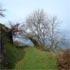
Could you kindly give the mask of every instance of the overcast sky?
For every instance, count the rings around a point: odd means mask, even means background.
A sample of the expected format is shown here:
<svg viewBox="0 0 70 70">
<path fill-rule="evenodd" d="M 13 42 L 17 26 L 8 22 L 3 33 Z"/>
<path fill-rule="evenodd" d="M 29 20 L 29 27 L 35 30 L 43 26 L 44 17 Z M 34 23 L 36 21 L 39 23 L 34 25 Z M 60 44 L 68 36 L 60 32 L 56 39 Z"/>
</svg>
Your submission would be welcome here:
<svg viewBox="0 0 70 70">
<path fill-rule="evenodd" d="M 0 3 L 4 6 L 2 7 L 6 9 L 5 15 L 6 13 L 6 15 L 4 18 L 0 18 L 0 22 L 4 22 L 2 23 L 7 24 L 8 21 L 24 21 L 28 15 L 32 13 L 34 10 L 43 9 L 45 9 L 43 10 L 49 14 L 49 15 L 53 15 L 58 17 L 59 21 L 62 23 L 61 28 L 63 30 L 68 30 L 69 32 L 70 28 L 70 0 L 0 0 Z"/>
</svg>

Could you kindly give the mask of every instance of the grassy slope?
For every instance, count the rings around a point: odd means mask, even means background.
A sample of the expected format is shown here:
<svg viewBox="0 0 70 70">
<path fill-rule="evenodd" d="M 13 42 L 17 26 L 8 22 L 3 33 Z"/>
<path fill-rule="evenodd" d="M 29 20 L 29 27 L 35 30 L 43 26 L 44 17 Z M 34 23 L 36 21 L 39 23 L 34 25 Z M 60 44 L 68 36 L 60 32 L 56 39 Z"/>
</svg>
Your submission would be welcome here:
<svg viewBox="0 0 70 70">
<path fill-rule="evenodd" d="M 49 70 L 49 69 L 53 70 L 57 69 L 56 59 L 54 54 L 50 52 L 47 52 L 41 51 L 35 48 L 29 47 L 30 48 L 26 48 L 25 51 L 25 55 L 23 59 L 17 63 L 15 69 L 19 69 L 22 70 L 20 69 L 25 70 L 30 70 L 28 69 L 32 70 L 36 70 L 34 69 L 39 70 L 47 70 L 45 69 Z"/>
</svg>

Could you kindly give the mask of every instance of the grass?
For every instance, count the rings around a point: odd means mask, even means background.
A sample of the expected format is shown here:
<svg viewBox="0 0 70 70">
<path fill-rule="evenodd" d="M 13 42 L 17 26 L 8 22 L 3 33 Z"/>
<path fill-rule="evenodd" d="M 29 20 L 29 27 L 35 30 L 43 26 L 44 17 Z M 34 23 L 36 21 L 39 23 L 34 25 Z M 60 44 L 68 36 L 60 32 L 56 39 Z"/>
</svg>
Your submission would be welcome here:
<svg viewBox="0 0 70 70">
<path fill-rule="evenodd" d="M 18 62 L 17 63 L 15 67 L 16 70 L 18 69 L 21 70 L 57 70 L 57 66 L 55 54 L 51 52 L 48 52 L 42 51 L 33 47 L 27 47 L 29 48 L 25 48 L 24 52 L 25 50 L 25 55 L 23 59 Z"/>
</svg>

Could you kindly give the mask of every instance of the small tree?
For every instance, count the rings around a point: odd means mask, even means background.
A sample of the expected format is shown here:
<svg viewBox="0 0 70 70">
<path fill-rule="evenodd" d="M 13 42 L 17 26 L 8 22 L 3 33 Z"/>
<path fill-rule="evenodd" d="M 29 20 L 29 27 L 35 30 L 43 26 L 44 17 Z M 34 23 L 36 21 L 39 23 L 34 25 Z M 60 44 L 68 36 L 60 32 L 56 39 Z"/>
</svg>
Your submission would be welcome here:
<svg viewBox="0 0 70 70">
<path fill-rule="evenodd" d="M 15 23 L 17 24 L 10 22 L 9 23 L 10 27 L 8 31 L 8 32 L 11 36 L 12 41 L 13 39 L 13 37 L 18 37 L 16 38 L 20 37 L 17 35 L 21 34 L 19 33 L 23 31 L 20 29 L 20 23 Z"/>
<path fill-rule="evenodd" d="M 10 30 L 9 30 L 12 34 L 12 36 L 16 36 L 18 31 L 19 31 L 19 23 L 13 24 L 15 23 L 9 22 L 10 28 Z"/>
</svg>

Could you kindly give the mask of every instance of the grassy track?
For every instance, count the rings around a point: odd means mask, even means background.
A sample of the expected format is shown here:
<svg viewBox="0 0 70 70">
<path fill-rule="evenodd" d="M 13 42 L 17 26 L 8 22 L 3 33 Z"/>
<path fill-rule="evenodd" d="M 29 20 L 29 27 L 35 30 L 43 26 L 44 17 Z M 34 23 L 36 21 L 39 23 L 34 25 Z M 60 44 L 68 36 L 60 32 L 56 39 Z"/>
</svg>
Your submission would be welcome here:
<svg viewBox="0 0 70 70">
<path fill-rule="evenodd" d="M 41 51 L 38 49 L 31 47 L 27 48 L 25 48 L 24 52 L 25 50 L 25 55 L 23 59 L 18 62 L 15 67 L 15 69 L 24 70 L 57 70 L 57 66 L 56 59 L 54 53 L 50 52 Z"/>
</svg>

